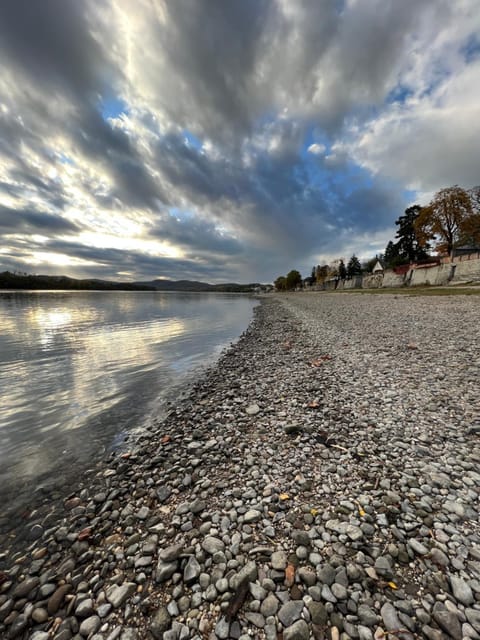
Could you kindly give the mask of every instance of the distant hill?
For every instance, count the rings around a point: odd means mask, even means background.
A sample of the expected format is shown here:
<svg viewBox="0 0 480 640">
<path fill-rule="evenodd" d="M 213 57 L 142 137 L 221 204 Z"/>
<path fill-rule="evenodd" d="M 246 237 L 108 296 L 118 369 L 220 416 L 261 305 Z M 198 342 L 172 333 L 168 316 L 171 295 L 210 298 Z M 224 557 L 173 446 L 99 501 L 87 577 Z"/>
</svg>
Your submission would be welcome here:
<svg viewBox="0 0 480 640">
<path fill-rule="evenodd" d="M 178 281 L 158 279 L 153 281 L 137 283 L 136 284 L 146 285 L 160 291 L 177 291 L 200 292 L 226 292 L 247 293 L 252 292 L 261 285 L 256 283 L 244 284 L 230 283 L 212 284 L 196 281 L 182 280 Z"/>
<path fill-rule="evenodd" d="M 45 290 L 135 290 L 153 291 L 156 288 L 149 286 L 135 283 L 115 282 L 107 281 L 96 279 L 77 279 L 66 276 L 33 275 L 23 274 L 16 274 L 6 271 L 0 274 L 0 289 L 22 289 Z"/>
<path fill-rule="evenodd" d="M 13 273 L 7 271 L 0 273 L 0 289 L 67 290 L 112 290 L 135 291 L 175 291 L 198 292 L 220 292 L 251 293 L 260 285 L 256 284 L 241 284 L 229 283 L 212 285 L 208 283 L 184 280 L 177 281 L 169 280 L 154 280 L 150 282 L 116 282 L 97 279 L 77 279 L 66 276 L 33 275 Z"/>
</svg>

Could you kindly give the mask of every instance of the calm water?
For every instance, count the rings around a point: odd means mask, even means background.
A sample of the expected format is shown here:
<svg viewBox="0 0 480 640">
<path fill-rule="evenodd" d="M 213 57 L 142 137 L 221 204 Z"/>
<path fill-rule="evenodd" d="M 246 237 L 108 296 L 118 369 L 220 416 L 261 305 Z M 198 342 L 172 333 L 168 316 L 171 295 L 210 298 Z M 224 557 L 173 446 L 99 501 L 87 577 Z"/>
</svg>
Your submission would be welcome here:
<svg viewBox="0 0 480 640">
<path fill-rule="evenodd" d="M 162 401 L 178 394 L 201 366 L 208 364 L 248 326 L 255 302 L 249 298 L 235 295 L 133 292 L 0 292 L 0 494 L 7 496 L 56 478 L 63 467 L 78 468 L 98 458 L 101 453 L 122 440 L 125 434 L 143 424 L 158 411 Z"/>
</svg>

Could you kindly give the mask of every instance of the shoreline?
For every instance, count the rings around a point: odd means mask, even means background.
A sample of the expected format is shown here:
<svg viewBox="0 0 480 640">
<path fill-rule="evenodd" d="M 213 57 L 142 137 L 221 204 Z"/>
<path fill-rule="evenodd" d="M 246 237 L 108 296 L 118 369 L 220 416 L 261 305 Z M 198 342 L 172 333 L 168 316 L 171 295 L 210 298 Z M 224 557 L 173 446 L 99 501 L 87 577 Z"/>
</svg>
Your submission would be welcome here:
<svg viewBox="0 0 480 640">
<path fill-rule="evenodd" d="M 250 322 L 254 300 L 230 294 L 195 294 L 159 294 L 148 294 L 148 300 L 140 302 L 137 293 L 115 294 L 115 299 L 104 304 L 89 292 L 82 291 L 57 301 L 57 294 L 42 296 L 41 303 L 23 292 L 11 305 L 6 300 L 0 313 L 2 325 L 7 326 L 0 381 L 6 384 L 2 419 L 0 462 L 0 501 L 4 505 L 0 517 L 0 538 L 22 524 L 23 514 L 56 502 L 63 495 L 68 495 L 86 470 L 96 468 L 109 454 L 135 439 L 152 420 L 161 418 L 166 405 L 178 399 L 240 334 Z M 18 381 L 11 372 L 13 360 L 20 363 Z M 173 313 L 171 336 L 167 319 Z M 21 328 L 16 338 L 13 332 L 15 324 Z M 47 326 L 40 328 L 39 318 L 45 319 Z M 89 317 L 88 328 L 82 323 L 85 316 Z M 77 303 L 76 294 L 82 293 L 82 301 Z M 121 311 L 123 316 L 119 321 L 114 316 Z M 81 317 L 82 331 L 76 330 Z M 87 366 L 95 360 L 95 368 Z"/>
<path fill-rule="evenodd" d="M 339 296 L 285 294 L 262 299 L 248 330 L 192 388 L 186 399 L 172 407 L 167 417 L 138 438 L 135 450 L 114 456 L 91 474 L 65 502 L 61 521 L 45 515 L 42 522 L 30 521 L 31 544 L 11 558 L 4 546 L 0 558 L 0 631 L 6 638 L 124 640 L 151 638 L 276 638 L 281 631 L 285 640 L 316 638 L 373 638 L 389 632 L 399 638 L 480 638 L 480 536 L 478 510 L 480 487 L 479 402 L 474 375 L 480 373 L 475 358 L 480 348 L 475 300 Z"/>
</svg>

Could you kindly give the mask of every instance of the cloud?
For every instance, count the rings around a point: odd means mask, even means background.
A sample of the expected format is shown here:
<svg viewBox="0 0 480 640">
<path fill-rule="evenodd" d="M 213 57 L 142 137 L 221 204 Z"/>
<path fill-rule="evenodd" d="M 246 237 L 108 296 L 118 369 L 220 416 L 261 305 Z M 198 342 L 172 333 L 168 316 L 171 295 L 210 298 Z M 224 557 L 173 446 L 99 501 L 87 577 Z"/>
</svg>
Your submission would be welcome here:
<svg viewBox="0 0 480 640">
<path fill-rule="evenodd" d="M 316 143 L 312 143 L 308 148 L 308 152 L 313 154 L 316 155 L 323 155 L 326 150 L 326 149 L 325 145 Z"/>
<path fill-rule="evenodd" d="M 448 0 L 373 0 L 367 4 L 354 0 L 246 0 L 236 3 L 182 0 L 81 2 L 6 0 L 0 4 L 0 223 L 3 238 L 1 262 L 56 271 L 63 262 L 72 275 L 114 276 L 127 273 L 138 280 L 158 276 L 211 278 L 215 280 L 268 280 L 293 267 L 308 271 L 313 263 L 355 252 L 362 255 L 378 252 L 395 233 L 394 221 L 408 204 L 452 183 L 470 186 L 478 181 L 480 122 L 480 59 L 476 54 L 480 20 L 476 0 L 464 0 L 454 7 Z"/>
<path fill-rule="evenodd" d="M 45 233 L 71 233 L 79 230 L 76 225 L 62 217 L 44 212 L 31 210 L 21 210 L 21 211 L 0 205 L 0 228 L 2 233 L 13 233 L 26 232 L 33 233 L 41 231 Z"/>
</svg>

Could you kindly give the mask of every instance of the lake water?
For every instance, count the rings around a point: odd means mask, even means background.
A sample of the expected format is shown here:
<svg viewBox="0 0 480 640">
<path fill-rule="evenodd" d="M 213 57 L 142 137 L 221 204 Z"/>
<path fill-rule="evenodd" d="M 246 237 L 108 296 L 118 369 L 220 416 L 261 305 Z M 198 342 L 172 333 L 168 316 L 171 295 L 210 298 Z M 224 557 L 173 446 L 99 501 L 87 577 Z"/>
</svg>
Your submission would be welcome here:
<svg viewBox="0 0 480 640">
<path fill-rule="evenodd" d="M 106 450 L 121 442 L 127 433 L 145 424 L 161 411 L 163 402 L 183 392 L 200 367 L 212 363 L 222 350 L 247 328 L 256 301 L 239 295 L 145 292 L 10 292 L 0 292 L 0 497 L 10 501 L 20 499 L 24 491 L 31 491 L 43 482 L 58 479 L 59 475 L 93 462 Z"/>
</svg>

